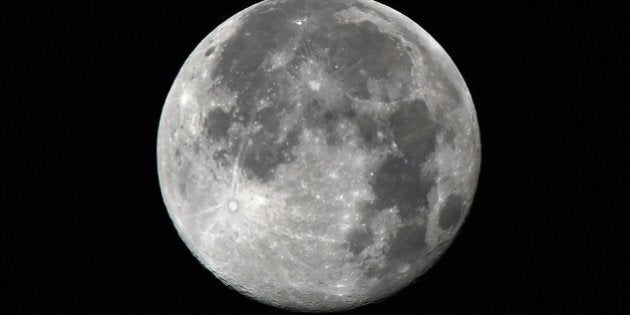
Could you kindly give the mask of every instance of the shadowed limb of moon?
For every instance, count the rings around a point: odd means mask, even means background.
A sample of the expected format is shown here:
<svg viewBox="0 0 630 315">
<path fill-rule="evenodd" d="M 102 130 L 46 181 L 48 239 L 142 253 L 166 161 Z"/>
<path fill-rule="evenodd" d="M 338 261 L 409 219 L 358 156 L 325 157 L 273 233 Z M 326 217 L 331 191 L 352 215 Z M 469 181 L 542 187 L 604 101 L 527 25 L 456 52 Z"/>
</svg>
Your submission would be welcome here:
<svg viewBox="0 0 630 315">
<path fill-rule="evenodd" d="M 472 100 L 464 81 L 451 59 L 435 40 L 415 23 L 389 7 L 367 0 L 270 0 L 256 4 L 228 19 L 205 38 L 189 56 L 175 80 L 163 108 L 158 135 L 158 172 L 165 204 L 179 234 L 195 256 L 225 284 L 256 300 L 286 309 L 305 311 L 328 311 L 348 309 L 379 300 L 406 286 L 425 272 L 447 248 L 466 218 L 476 187 L 480 164 L 479 130 Z"/>
</svg>

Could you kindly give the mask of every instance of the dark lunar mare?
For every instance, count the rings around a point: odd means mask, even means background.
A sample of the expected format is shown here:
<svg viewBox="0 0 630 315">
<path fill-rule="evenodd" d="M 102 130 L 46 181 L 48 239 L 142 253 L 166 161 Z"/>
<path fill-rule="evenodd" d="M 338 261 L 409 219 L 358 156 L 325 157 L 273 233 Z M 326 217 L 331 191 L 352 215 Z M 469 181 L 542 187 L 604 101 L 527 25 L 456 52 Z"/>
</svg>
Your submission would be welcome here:
<svg viewBox="0 0 630 315">
<path fill-rule="evenodd" d="M 370 221 L 380 212 L 390 208 L 396 206 L 400 217 L 403 222 L 416 221 L 421 217 L 426 222 L 427 214 L 419 210 L 423 207 L 428 207 L 428 194 L 431 188 L 435 186 L 435 176 L 431 174 L 421 175 L 421 167 L 425 157 L 429 156 L 435 149 L 436 143 L 435 139 L 440 126 L 429 117 L 425 101 L 413 101 L 399 103 L 399 108 L 389 118 L 388 122 L 394 131 L 394 140 L 399 146 L 402 156 L 390 154 L 375 172 L 373 178 L 370 182 L 376 198 L 373 202 L 364 205 L 362 209 L 363 216 L 362 220 L 368 227 Z M 425 249 L 426 223 L 410 225 L 401 228 L 390 242 L 390 246 L 385 254 L 386 264 L 385 270 L 373 270 L 368 274 L 379 275 L 395 274 L 397 269 L 406 264 L 413 265 Z M 367 228 L 359 227 L 352 231 L 347 240 L 347 245 L 353 254 L 358 254 L 374 242 L 372 232 Z"/>
</svg>

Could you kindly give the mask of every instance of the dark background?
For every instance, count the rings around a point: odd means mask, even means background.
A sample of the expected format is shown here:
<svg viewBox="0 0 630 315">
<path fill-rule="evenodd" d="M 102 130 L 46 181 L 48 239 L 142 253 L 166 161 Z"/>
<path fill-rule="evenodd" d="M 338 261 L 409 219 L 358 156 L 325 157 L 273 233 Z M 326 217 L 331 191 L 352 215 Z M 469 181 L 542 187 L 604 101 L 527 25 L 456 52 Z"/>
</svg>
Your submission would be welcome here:
<svg viewBox="0 0 630 315">
<path fill-rule="evenodd" d="M 4 7 L 1 14 L 2 50 L 10 55 L 2 60 L 2 152 L 2 182 L 0 278 L 1 293 L 0 312 L 98 313 L 141 312 L 241 314 L 248 312 L 281 314 L 280 310 L 252 301 L 224 286 L 192 256 L 175 231 L 161 199 L 155 161 L 156 135 L 161 107 L 178 70 L 194 47 L 218 24 L 256 1 L 234 0 L 224 4 L 208 1 L 202 6 L 185 2 L 119 5 L 97 4 Z M 512 2 L 498 6 L 478 3 L 462 5 L 445 1 L 381 1 L 417 21 L 447 50 L 465 78 L 475 102 L 482 136 L 483 160 L 478 190 L 471 212 L 456 241 L 439 262 L 416 283 L 383 302 L 352 311 L 361 314 L 448 312 L 453 313 L 522 313 L 630 312 L 629 251 L 626 223 L 628 206 L 628 137 L 622 137 L 628 123 L 628 29 L 621 8 L 589 2 Z"/>
</svg>

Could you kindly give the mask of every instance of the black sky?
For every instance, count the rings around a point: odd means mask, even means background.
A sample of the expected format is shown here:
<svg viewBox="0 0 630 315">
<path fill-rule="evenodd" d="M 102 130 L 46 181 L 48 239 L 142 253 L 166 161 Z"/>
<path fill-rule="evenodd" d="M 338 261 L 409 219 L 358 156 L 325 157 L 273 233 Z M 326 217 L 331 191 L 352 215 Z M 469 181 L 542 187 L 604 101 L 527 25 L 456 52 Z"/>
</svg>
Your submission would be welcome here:
<svg viewBox="0 0 630 315">
<path fill-rule="evenodd" d="M 212 313 L 284 313 L 248 299 L 220 284 L 188 251 L 173 228 L 160 195 L 155 162 L 155 142 L 160 111 L 171 84 L 188 53 L 219 23 L 255 2 L 239 0 L 220 5 L 211 1 L 202 6 L 187 3 L 110 5 L 103 3 L 60 6 L 5 8 L 0 19 L 5 53 L 2 84 L 2 126 L 4 166 L 2 189 L 2 245 L 0 285 L 9 295 L 2 298 L 0 312 L 100 313 L 123 312 Z M 476 106 L 481 131 L 483 155 L 479 186 L 470 216 L 450 250 L 418 282 L 385 301 L 349 313 L 363 314 L 444 312 L 449 313 L 510 313 L 607 312 L 628 313 L 630 286 L 627 268 L 630 264 L 626 232 L 628 176 L 625 129 L 628 124 L 628 26 L 618 8 L 590 2 L 488 4 L 381 0 L 416 21 L 445 48 L 466 80 Z"/>
</svg>

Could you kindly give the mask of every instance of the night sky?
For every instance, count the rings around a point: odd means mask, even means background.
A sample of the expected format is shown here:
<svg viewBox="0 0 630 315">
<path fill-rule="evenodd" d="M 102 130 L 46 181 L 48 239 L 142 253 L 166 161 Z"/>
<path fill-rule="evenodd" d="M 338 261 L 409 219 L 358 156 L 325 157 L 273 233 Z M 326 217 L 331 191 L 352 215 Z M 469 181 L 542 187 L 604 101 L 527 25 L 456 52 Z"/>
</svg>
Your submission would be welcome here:
<svg viewBox="0 0 630 315">
<path fill-rule="evenodd" d="M 0 19 L 5 53 L 2 81 L 2 127 L 4 164 L 2 186 L 0 284 L 3 294 L 0 313 L 97 313 L 142 312 L 240 314 L 280 314 L 284 311 L 258 303 L 226 287 L 198 262 L 177 235 L 159 193 L 155 149 L 159 116 L 170 86 L 188 54 L 216 25 L 257 1 L 234 0 L 217 7 L 214 1 L 198 7 L 188 3 L 113 6 L 106 3 L 40 7 L 35 5 L 4 9 Z M 475 104 L 481 131 L 482 163 L 477 193 L 469 217 L 451 248 L 419 281 L 382 302 L 348 312 L 357 314 L 475 313 L 530 313 L 587 312 L 628 313 L 630 288 L 627 220 L 628 156 L 623 153 L 628 142 L 624 132 L 628 122 L 628 26 L 615 7 L 579 1 L 564 4 L 512 2 L 500 6 L 472 3 L 464 5 L 447 2 L 382 1 L 417 22 L 445 48 L 466 80 Z"/>
</svg>

